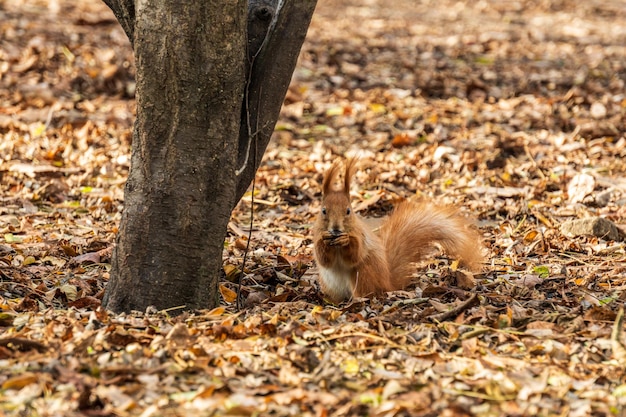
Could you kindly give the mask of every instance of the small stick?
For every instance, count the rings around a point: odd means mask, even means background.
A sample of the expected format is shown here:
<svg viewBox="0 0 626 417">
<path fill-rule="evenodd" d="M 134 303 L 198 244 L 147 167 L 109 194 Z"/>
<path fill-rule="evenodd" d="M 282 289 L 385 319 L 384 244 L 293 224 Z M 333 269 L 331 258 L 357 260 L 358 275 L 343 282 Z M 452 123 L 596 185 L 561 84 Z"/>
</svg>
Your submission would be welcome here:
<svg viewBox="0 0 626 417">
<path fill-rule="evenodd" d="M 611 335 L 611 341 L 613 353 L 613 356 L 615 359 L 622 360 L 626 359 L 626 349 L 620 340 L 620 336 L 623 328 L 624 314 L 624 309 L 622 306 L 619 310 L 615 319 Z"/>
<path fill-rule="evenodd" d="M 462 312 L 474 306 L 479 304 L 478 294 L 473 294 L 469 299 L 450 310 L 438 314 L 430 315 L 431 320 L 440 322 L 456 316 Z"/>
</svg>

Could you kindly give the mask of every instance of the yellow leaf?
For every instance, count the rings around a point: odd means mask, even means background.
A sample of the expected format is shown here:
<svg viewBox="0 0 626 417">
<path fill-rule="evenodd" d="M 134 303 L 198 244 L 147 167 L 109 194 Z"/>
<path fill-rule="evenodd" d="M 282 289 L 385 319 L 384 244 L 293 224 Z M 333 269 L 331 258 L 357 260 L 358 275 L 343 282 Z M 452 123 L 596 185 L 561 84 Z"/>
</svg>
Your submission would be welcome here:
<svg viewBox="0 0 626 417">
<path fill-rule="evenodd" d="M 220 292 L 223 298 L 226 302 L 231 303 L 235 302 L 237 297 L 237 293 L 234 291 L 225 286 L 220 284 Z"/>
<path fill-rule="evenodd" d="M 554 227 L 553 226 L 550 220 L 546 217 L 540 213 L 535 211 L 533 213 L 538 220 L 545 225 L 550 228 Z"/>
<path fill-rule="evenodd" d="M 226 264 L 223 268 L 226 275 L 226 279 L 231 282 L 236 282 L 238 277 L 240 273 L 241 272 L 237 266 L 230 264 Z"/>
<path fill-rule="evenodd" d="M 457 259 L 458 260 L 454 260 L 450 265 L 450 269 L 453 271 L 457 271 L 458 270 L 460 261 Z"/>
<path fill-rule="evenodd" d="M 333 107 L 326 110 L 326 115 L 329 116 L 334 116 L 343 115 L 344 113 L 344 109 L 345 108 L 337 106 L 339 107 Z"/>
<path fill-rule="evenodd" d="M 198 391 L 195 397 L 196 398 L 200 398 L 204 399 L 212 397 L 216 387 L 216 385 L 210 385 L 212 386 L 204 387 Z"/>
<path fill-rule="evenodd" d="M 290 124 L 286 123 L 277 123 L 275 129 L 275 131 L 290 131 L 294 130 L 294 126 Z"/>
<path fill-rule="evenodd" d="M 338 310 L 332 310 L 329 315 L 328 319 L 331 321 L 334 321 L 338 319 L 343 313 L 342 311 Z"/>
<path fill-rule="evenodd" d="M 370 103 L 368 107 L 372 112 L 377 113 L 385 113 L 386 109 L 384 105 L 383 104 L 375 103 Z"/>
<path fill-rule="evenodd" d="M 33 264 L 37 261 L 36 260 L 33 256 L 28 256 L 24 259 L 23 264 L 23 266 L 25 266 Z"/>
<path fill-rule="evenodd" d="M 45 131 L 46 130 L 46 126 L 42 123 L 40 122 L 35 125 L 35 126 L 31 128 L 31 133 L 33 137 L 37 137 L 42 135 Z"/>
<path fill-rule="evenodd" d="M 623 398 L 626 397 L 626 384 L 622 384 L 614 389 L 612 395 L 619 398 Z"/>
<path fill-rule="evenodd" d="M 316 306 L 315 305 L 311 311 L 312 316 L 313 315 L 316 315 L 322 313 L 324 310 L 323 306 L 317 305 Z"/>
<path fill-rule="evenodd" d="M 358 361 L 354 358 L 349 358 L 344 361 L 342 365 L 343 369 L 345 373 L 355 375 L 358 373 L 360 369 Z"/>
<path fill-rule="evenodd" d="M 371 392 L 366 392 L 360 395 L 359 394 L 358 401 L 362 404 L 371 404 L 376 406 L 380 404 L 382 400 L 382 397 L 374 392 L 369 391 Z"/>
<path fill-rule="evenodd" d="M 216 308 L 215 308 L 208 313 L 209 316 L 220 316 L 224 314 L 225 310 L 225 308 L 223 307 L 218 307 Z"/>
<path fill-rule="evenodd" d="M 21 243 L 23 239 L 21 237 L 13 235 L 12 233 L 6 233 L 4 236 L 6 243 Z"/>
<path fill-rule="evenodd" d="M 26 373 L 19 375 L 15 376 L 8 379 L 2 384 L 2 390 L 14 389 L 18 390 L 24 388 L 24 387 L 37 382 L 39 378 L 36 374 L 32 373 Z"/>
<path fill-rule="evenodd" d="M 525 234 L 525 235 L 523 239 L 526 244 L 532 243 L 535 240 L 539 233 L 537 230 L 532 230 Z"/>
<path fill-rule="evenodd" d="M 62 46 L 62 51 L 67 60 L 71 63 L 74 62 L 75 58 L 75 56 L 66 46 Z"/>
<path fill-rule="evenodd" d="M 506 328 L 511 326 L 511 319 L 508 315 L 504 314 L 500 314 L 498 317 L 497 324 L 497 328 L 502 329 Z"/>
</svg>

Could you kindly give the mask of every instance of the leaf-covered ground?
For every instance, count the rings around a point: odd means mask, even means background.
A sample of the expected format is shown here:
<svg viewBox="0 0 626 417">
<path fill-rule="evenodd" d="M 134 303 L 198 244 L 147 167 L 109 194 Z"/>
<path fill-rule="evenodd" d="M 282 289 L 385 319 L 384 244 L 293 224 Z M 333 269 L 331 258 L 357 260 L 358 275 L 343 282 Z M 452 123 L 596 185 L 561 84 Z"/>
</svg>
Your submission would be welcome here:
<svg viewBox="0 0 626 417">
<path fill-rule="evenodd" d="M 238 312 L 233 304 L 249 230 L 252 194 L 247 195 L 233 215 L 225 248 L 225 281 L 220 284 L 224 307 L 172 317 L 166 311 L 115 316 L 99 309 L 123 199 L 123 186 L 129 167 L 130 131 L 134 116 L 133 59 L 125 36 L 103 4 L 68 0 L 2 0 L 0 12 L 0 414 L 28 416 L 182 416 L 193 415 L 396 416 L 626 416 L 626 353 L 622 317 L 626 294 L 626 258 L 621 225 L 626 224 L 626 3 L 622 0 L 498 1 L 320 0 L 274 139 L 256 179 L 252 236 L 243 282 L 244 309 Z M 336 157 L 357 154 L 362 158 L 353 197 L 361 215 L 383 217 L 397 200 L 417 195 L 462 207 L 484 234 L 489 263 L 475 276 L 455 269 L 453 261 L 437 255 L 417 268 L 413 286 L 381 298 L 330 306 L 321 297 L 312 260 L 310 227 L 319 208 L 320 174 Z"/>
</svg>

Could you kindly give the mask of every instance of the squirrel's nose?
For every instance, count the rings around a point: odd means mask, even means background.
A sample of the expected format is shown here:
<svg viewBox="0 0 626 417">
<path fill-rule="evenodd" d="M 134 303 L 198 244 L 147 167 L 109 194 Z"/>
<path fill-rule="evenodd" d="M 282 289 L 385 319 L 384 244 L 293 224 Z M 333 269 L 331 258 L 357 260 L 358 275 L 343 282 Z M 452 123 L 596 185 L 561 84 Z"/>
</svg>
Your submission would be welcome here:
<svg viewBox="0 0 626 417">
<path fill-rule="evenodd" d="M 342 234 L 342 232 L 341 230 L 337 228 L 334 228 L 330 230 L 331 235 L 336 236 L 338 236 Z"/>
</svg>

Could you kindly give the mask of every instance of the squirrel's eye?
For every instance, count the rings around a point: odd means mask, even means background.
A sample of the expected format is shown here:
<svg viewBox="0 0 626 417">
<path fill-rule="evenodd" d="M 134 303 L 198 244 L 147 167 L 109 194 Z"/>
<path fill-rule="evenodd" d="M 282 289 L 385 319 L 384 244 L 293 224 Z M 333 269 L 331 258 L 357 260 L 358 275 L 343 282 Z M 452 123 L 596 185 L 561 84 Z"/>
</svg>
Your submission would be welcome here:
<svg viewBox="0 0 626 417">
<path fill-rule="evenodd" d="M 323 207 L 321 211 L 323 215 L 326 215 L 327 213 L 327 211 L 325 207 Z"/>
<path fill-rule="evenodd" d="M 346 213 L 348 215 L 352 214 L 351 213 L 351 208 L 347 208 Z"/>
</svg>

